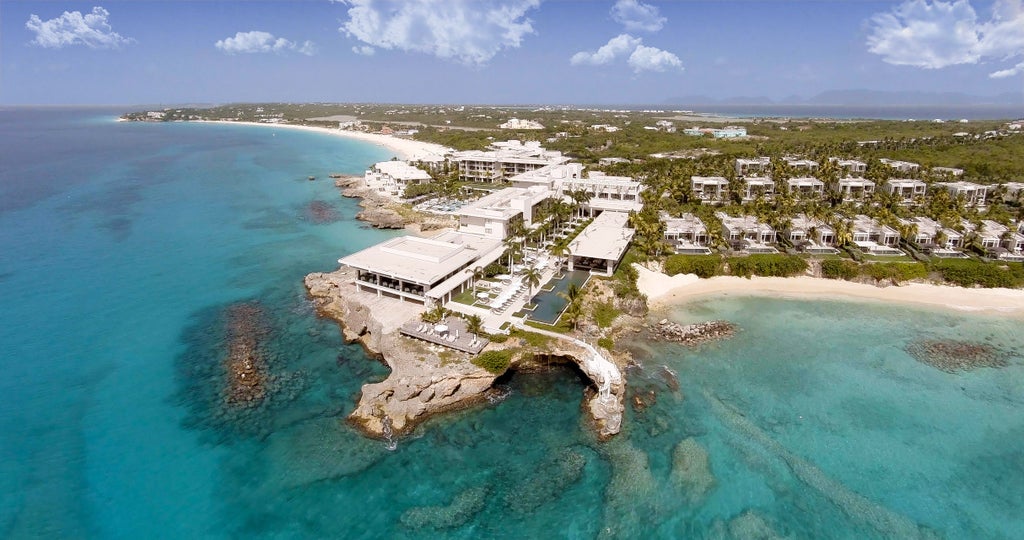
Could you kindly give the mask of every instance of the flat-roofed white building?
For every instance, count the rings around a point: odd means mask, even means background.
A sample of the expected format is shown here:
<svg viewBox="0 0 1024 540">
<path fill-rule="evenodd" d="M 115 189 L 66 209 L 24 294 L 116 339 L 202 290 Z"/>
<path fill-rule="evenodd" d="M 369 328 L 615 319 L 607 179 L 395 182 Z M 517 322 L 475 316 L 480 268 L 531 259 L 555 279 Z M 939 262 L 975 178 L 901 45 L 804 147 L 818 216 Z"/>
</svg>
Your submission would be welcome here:
<svg viewBox="0 0 1024 540">
<path fill-rule="evenodd" d="M 937 166 L 930 169 L 932 173 L 942 176 L 959 177 L 964 174 L 964 170 L 959 168 L 945 167 Z"/>
<path fill-rule="evenodd" d="M 822 246 L 831 246 L 835 244 L 835 231 L 823 221 L 819 219 L 811 217 L 801 213 L 792 218 L 788 227 L 785 231 L 786 236 L 792 243 L 796 244 L 804 242 L 809 242 Z"/>
<path fill-rule="evenodd" d="M 499 129 L 522 130 L 540 130 L 545 128 L 541 123 L 535 121 L 516 118 L 514 117 L 499 125 Z"/>
<path fill-rule="evenodd" d="M 771 198 L 775 191 L 775 184 L 772 178 L 768 177 L 746 177 L 743 179 L 744 187 L 743 201 L 749 202 L 760 197 Z"/>
<path fill-rule="evenodd" d="M 939 222 L 927 217 L 920 216 L 909 219 L 899 219 L 902 225 L 916 227 L 915 237 L 906 239 L 921 248 L 929 249 L 933 248 L 948 249 L 961 248 L 963 244 L 963 235 L 954 229 L 943 227 Z M 943 242 L 939 243 L 941 237 L 945 237 Z"/>
<path fill-rule="evenodd" d="M 747 215 L 738 217 L 733 217 L 721 212 L 716 212 L 715 215 L 721 223 L 724 236 L 732 243 L 740 242 L 747 251 L 761 253 L 778 251 L 768 245 L 776 242 L 777 238 L 775 229 L 760 221 L 754 216 Z"/>
<path fill-rule="evenodd" d="M 691 176 L 691 188 L 694 194 L 703 202 L 719 202 L 725 200 L 728 187 L 728 181 L 725 177 L 717 176 L 712 177 L 696 176 Z"/>
<path fill-rule="evenodd" d="M 551 191 L 542 185 L 527 188 L 510 187 L 489 194 L 464 206 L 457 211 L 460 232 L 479 235 L 493 239 L 502 240 L 508 236 L 511 222 L 519 218 L 526 227 L 532 225 L 534 207 L 552 195 Z"/>
<path fill-rule="evenodd" d="M 589 198 L 583 204 L 583 208 L 592 215 L 602 211 L 615 211 L 628 212 L 643 209 L 640 194 L 646 187 L 631 177 L 607 175 L 598 171 L 590 171 L 584 174 L 583 166 L 578 163 L 566 163 L 546 167 L 509 178 L 513 187 L 543 186 L 552 192 L 552 196 L 569 200 L 574 192 L 585 192 Z"/>
<path fill-rule="evenodd" d="M 783 159 L 792 170 L 811 172 L 817 170 L 819 166 L 818 162 L 813 160 L 793 157 L 784 157 Z"/>
<path fill-rule="evenodd" d="M 1013 253 L 1018 254 L 1024 249 L 1024 235 L 1009 227 L 992 220 L 981 220 L 981 228 L 977 232 L 981 244 L 986 250 L 995 251 L 1001 248 Z M 974 225 L 964 219 L 964 226 L 966 230 L 975 231 Z"/>
<path fill-rule="evenodd" d="M 759 157 L 757 158 L 737 158 L 735 161 L 735 165 L 736 173 L 741 176 L 751 175 L 755 175 L 767 172 L 770 166 L 770 157 Z"/>
<path fill-rule="evenodd" d="M 814 177 L 799 177 L 788 179 L 787 184 L 790 192 L 802 198 L 819 198 L 823 195 L 825 186 L 824 182 Z"/>
<path fill-rule="evenodd" d="M 660 212 L 659 217 L 665 225 L 664 239 L 667 243 L 671 244 L 677 253 L 688 254 L 710 254 L 711 250 L 707 247 L 709 239 L 706 226 L 700 218 L 690 213 L 685 213 L 675 219 L 665 212 Z"/>
<path fill-rule="evenodd" d="M 506 180 L 518 174 L 536 170 L 554 164 L 566 163 L 570 160 L 559 152 L 545 150 L 536 142 L 523 143 L 517 140 L 492 143 L 492 150 L 455 152 L 450 160 L 457 164 L 461 181 L 474 182 L 493 182 Z"/>
<path fill-rule="evenodd" d="M 985 206 L 988 189 L 988 186 L 980 185 L 975 183 L 963 181 L 955 182 L 942 182 L 935 184 L 946 189 L 953 198 L 963 198 L 966 205 L 973 206 Z"/>
<path fill-rule="evenodd" d="M 428 305 L 450 301 L 452 296 L 466 289 L 473 276 L 473 269 L 483 267 L 498 260 L 505 250 L 502 242 L 496 239 L 449 231 L 433 238 L 406 236 L 394 238 L 339 259 L 339 263 L 357 271 L 355 283 L 358 290 Z"/>
<path fill-rule="evenodd" d="M 874 219 L 864 215 L 856 215 L 852 224 L 853 242 L 860 248 L 877 255 L 894 255 L 903 254 L 897 248 L 901 236 L 897 230 L 881 223 Z"/>
<path fill-rule="evenodd" d="M 595 273 L 611 276 L 627 250 L 634 235 L 634 230 L 629 227 L 629 215 L 623 212 L 605 211 L 600 214 L 569 243 L 569 270 L 586 269 Z"/>
<path fill-rule="evenodd" d="M 866 172 L 867 166 L 865 162 L 853 159 L 845 159 L 832 157 L 828 159 L 835 163 L 839 169 L 843 172 L 845 176 L 863 176 Z"/>
<path fill-rule="evenodd" d="M 1024 182 L 1008 182 L 1001 185 L 1006 189 L 1003 198 L 1005 202 L 1015 201 L 1023 195 L 1024 195 Z"/>
<path fill-rule="evenodd" d="M 411 185 L 428 183 L 433 180 L 426 171 L 402 161 L 395 160 L 376 163 L 364 173 L 364 180 L 368 188 L 380 194 L 395 198 L 400 198 L 404 196 L 406 188 Z"/>
<path fill-rule="evenodd" d="M 916 197 L 922 197 L 926 194 L 927 186 L 923 181 L 912 179 L 891 179 L 886 181 L 885 186 L 886 191 L 897 196 L 902 204 L 912 203 Z"/>
<path fill-rule="evenodd" d="M 839 180 L 835 188 L 841 194 L 843 202 L 854 201 L 861 201 L 869 197 L 874 193 L 875 185 L 873 181 L 860 177 L 848 177 Z"/>
<path fill-rule="evenodd" d="M 898 172 L 905 173 L 911 173 L 920 169 L 920 165 L 916 163 L 904 161 L 885 158 L 881 158 L 880 162 L 887 165 Z"/>
</svg>

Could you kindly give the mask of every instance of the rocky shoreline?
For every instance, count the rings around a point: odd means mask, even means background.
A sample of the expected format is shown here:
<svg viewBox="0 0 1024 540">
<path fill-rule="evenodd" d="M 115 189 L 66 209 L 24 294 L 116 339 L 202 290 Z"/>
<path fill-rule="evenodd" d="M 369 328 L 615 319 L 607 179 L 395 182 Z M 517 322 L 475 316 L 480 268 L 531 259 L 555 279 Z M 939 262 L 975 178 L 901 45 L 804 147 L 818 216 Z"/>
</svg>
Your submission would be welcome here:
<svg viewBox="0 0 1024 540">
<path fill-rule="evenodd" d="M 353 281 L 355 275 L 344 268 L 334 272 L 309 274 L 305 279 L 306 287 L 319 315 L 338 321 L 346 341 L 361 343 L 368 353 L 383 361 L 392 371 L 384 381 L 364 384 L 355 409 L 347 420 L 369 436 L 384 439 L 409 433 L 416 426 L 436 414 L 452 411 L 488 402 L 494 384 L 499 376 L 471 363 L 469 355 L 403 336 L 398 331 L 399 325 L 422 311 L 424 307 L 409 303 L 401 303 L 402 310 L 393 309 L 398 301 L 356 291 Z M 563 339 L 552 339 L 542 347 L 532 347 L 517 338 L 510 338 L 506 343 L 490 343 L 484 351 L 509 349 L 516 350 L 509 369 L 530 369 L 553 360 L 572 360 L 594 381 L 595 387 L 605 386 L 605 392 L 590 390 L 585 406 L 601 439 L 607 439 L 621 430 L 625 383 L 623 379 L 604 381 L 602 375 L 588 359 L 592 353 Z"/>
<path fill-rule="evenodd" d="M 355 217 L 375 228 L 382 229 L 396 229 L 411 228 L 421 231 L 438 230 L 456 225 L 450 217 L 426 215 L 410 211 L 402 212 L 398 211 L 399 205 L 395 200 L 380 195 L 366 187 L 362 177 L 352 176 L 332 175 L 336 187 L 340 188 L 342 197 L 360 199 L 359 205 L 362 209 Z"/>
<path fill-rule="evenodd" d="M 663 341 L 679 343 L 689 345 L 695 345 L 730 338 L 736 333 L 736 326 L 731 322 L 719 320 L 683 325 L 662 318 L 657 324 L 647 324 L 643 326 L 648 338 L 657 341 Z"/>
</svg>

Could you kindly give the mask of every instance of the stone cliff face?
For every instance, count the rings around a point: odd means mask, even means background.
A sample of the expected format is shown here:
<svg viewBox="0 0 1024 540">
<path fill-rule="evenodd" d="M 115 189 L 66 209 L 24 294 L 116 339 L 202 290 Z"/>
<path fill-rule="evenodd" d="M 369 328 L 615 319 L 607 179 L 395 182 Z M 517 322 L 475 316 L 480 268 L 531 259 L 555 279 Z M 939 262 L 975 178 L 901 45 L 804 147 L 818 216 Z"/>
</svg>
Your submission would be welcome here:
<svg viewBox="0 0 1024 540">
<path fill-rule="evenodd" d="M 305 280 L 307 288 L 321 314 L 340 322 L 346 341 L 360 341 L 369 352 L 382 358 L 392 371 L 385 381 L 363 385 L 359 403 L 348 419 L 372 436 L 381 437 L 406 433 L 433 414 L 480 403 L 497 376 L 470 363 L 465 355 L 452 351 L 435 352 L 426 344 L 401 336 L 396 329 L 402 320 L 387 320 L 374 314 L 373 296 L 356 292 L 347 273 L 341 271 L 333 273 L 311 273 Z M 411 310 L 407 317 L 414 316 Z"/>
</svg>

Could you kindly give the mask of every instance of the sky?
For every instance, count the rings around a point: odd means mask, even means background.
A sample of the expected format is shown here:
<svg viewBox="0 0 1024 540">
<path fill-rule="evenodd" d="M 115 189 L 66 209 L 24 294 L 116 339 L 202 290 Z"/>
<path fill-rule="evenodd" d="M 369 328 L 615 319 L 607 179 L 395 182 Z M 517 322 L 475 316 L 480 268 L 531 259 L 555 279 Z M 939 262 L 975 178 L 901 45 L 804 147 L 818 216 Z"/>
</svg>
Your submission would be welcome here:
<svg viewBox="0 0 1024 540">
<path fill-rule="evenodd" d="M 985 96 L 1009 92 L 1024 95 L 1024 0 L 787 1 L 755 0 L 675 1 L 443 0 L 157 1 L 4 1 L 0 3 L 0 104 L 166 104 L 289 101 L 521 104 L 662 104 L 676 96 L 804 98 L 829 90 L 862 89 L 893 91 L 957 92 Z"/>
</svg>

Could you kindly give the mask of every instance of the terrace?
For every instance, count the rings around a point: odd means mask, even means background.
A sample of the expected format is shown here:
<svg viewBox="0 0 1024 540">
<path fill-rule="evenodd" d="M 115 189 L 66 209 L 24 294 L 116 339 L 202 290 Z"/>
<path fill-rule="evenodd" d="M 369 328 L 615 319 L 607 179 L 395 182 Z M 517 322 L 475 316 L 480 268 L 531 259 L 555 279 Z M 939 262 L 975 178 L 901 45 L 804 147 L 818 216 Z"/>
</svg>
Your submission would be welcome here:
<svg viewBox="0 0 1024 540">
<path fill-rule="evenodd" d="M 404 323 L 399 329 L 401 334 L 460 351 L 472 354 L 479 354 L 489 343 L 489 339 L 468 332 L 466 322 L 458 317 L 449 317 L 436 324 L 422 322 L 414 320 Z"/>
</svg>

